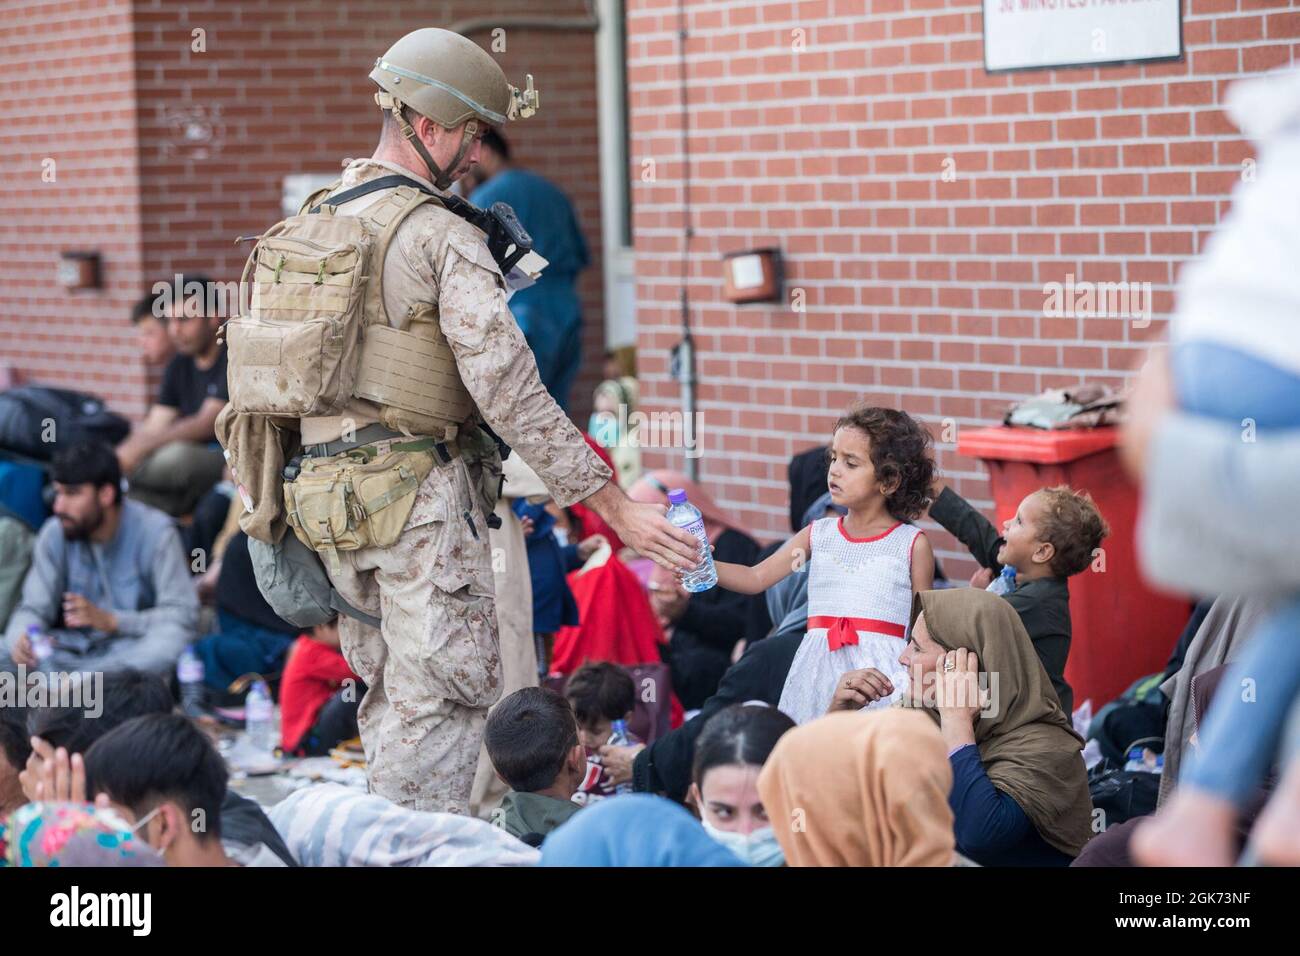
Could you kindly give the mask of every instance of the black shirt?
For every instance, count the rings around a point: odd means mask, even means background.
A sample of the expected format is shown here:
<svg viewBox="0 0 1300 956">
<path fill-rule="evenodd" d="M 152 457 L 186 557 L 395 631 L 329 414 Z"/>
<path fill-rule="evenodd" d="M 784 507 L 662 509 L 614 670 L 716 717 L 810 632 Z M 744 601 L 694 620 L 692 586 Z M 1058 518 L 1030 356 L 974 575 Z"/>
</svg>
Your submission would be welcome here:
<svg viewBox="0 0 1300 956">
<path fill-rule="evenodd" d="M 173 357 L 165 367 L 157 404 L 177 409 L 181 417 L 193 417 L 207 398 L 217 398 L 228 402 L 226 349 L 222 345 L 216 362 L 207 370 L 199 369 L 192 357 L 179 354 Z"/>
<path fill-rule="evenodd" d="M 679 802 L 683 802 L 690 784 L 695 743 L 710 717 L 727 706 L 757 699 L 777 707 L 796 652 L 803 640 L 805 629 L 802 624 L 797 628 L 773 635 L 748 646 L 741 659 L 727 669 L 716 691 L 703 705 L 699 713 L 680 727 L 657 739 L 638 754 L 633 767 L 634 790 L 661 793 Z"/>
<path fill-rule="evenodd" d="M 1073 693 L 1064 676 L 1072 634 L 1067 578 L 1042 578 L 1021 584 L 1003 596 L 1017 612 L 1049 677 L 1067 717 L 1073 713 Z M 956 537 L 982 566 L 999 575 L 1001 568 L 996 556 L 1005 540 L 985 517 L 951 489 L 946 487 L 930 507 L 929 516 Z"/>
<path fill-rule="evenodd" d="M 767 612 L 764 595 L 746 595 L 716 587 L 691 595 L 681 616 L 675 623 L 667 658 L 672 670 L 673 689 L 685 709 L 697 709 L 714 693 L 723 674 L 730 665 L 732 649 L 741 638 L 751 643 L 763 639 L 773 627 Z M 746 534 L 728 528 L 720 534 L 714 544 L 714 560 L 750 566 L 757 563 L 761 547 Z"/>
<path fill-rule="evenodd" d="M 284 621 L 276 615 L 258 588 L 248 549 L 248 537 L 241 529 L 231 537 L 224 551 L 215 591 L 216 605 L 222 610 L 259 627 L 294 637 L 302 630 Z"/>
</svg>

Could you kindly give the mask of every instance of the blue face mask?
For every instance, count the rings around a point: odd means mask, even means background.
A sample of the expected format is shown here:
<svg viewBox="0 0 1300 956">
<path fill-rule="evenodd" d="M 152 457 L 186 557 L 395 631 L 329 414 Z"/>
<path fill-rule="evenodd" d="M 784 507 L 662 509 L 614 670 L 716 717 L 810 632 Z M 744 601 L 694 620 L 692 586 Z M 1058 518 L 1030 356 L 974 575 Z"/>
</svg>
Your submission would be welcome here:
<svg viewBox="0 0 1300 956">
<path fill-rule="evenodd" d="M 731 851 L 749 865 L 757 867 L 776 867 L 785 864 L 783 852 L 771 826 L 760 828 L 748 834 L 720 830 L 713 826 L 706 820 L 702 820 L 703 827 L 710 837 Z"/>
<path fill-rule="evenodd" d="M 609 412 L 593 412 L 589 420 L 588 433 L 598 444 L 605 448 L 616 447 L 619 443 L 619 419 Z"/>
</svg>

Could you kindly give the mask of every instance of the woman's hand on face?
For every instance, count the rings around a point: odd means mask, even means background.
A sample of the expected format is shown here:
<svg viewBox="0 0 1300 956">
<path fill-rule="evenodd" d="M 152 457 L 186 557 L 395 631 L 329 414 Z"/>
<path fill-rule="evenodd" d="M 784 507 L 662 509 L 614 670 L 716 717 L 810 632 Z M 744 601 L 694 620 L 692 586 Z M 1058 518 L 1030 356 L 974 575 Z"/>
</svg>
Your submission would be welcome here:
<svg viewBox="0 0 1300 956">
<path fill-rule="evenodd" d="M 55 748 L 40 737 L 33 737 L 31 741 L 32 749 L 25 768 L 19 775 L 20 784 L 29 801 L 86 802 L 85 765 L 80 753 L 70 755 L 64 747 Z"/>
<path fill-rule="evenodd" d="M 598 750 L 607 778 L 605 782 L 609 785 L 617 785 L 631 780 L 636 756 L 646 747 L 643 743 L 631 746 L 618 746 L 604 745 Z"/>
<path fill-rule="evenodd" d="M 876 701 L 890 696 L 894 690 L 892 683 L 885 675 L 873 668 L 850 670 L 839 679 L 827 713 L 843 710 L 850 711 L 859 710 Z"/>
<path fill-rule="evenodd" d="M 973 723 L 983 707 L 983 700 L 978 681 L 979 663 L 975 652 L 965 648 L 949 651 L 938 661 L 935 686 L 935 703 L 945 735 L 964 730 L 963 737 L 970 734 L 970 739 L 961 742 L 973 742 Z"/>
</svg>

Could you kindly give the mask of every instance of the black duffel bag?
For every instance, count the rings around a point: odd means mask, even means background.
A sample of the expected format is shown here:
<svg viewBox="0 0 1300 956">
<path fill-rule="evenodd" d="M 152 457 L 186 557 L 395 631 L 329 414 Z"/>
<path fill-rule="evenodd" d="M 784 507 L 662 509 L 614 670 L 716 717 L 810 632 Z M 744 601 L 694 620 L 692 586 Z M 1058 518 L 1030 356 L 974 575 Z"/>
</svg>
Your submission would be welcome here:
<svg viewBox="0 0 1300 956">
<path fill-rule="evenodd" d="M 102 399 L 83 393 L 41 385 L 25 385 L 0 393 L 0 450 L 43 462 L 49 462 L 57 447 L 69 445 L 82 440 L 97 439 L 115 447 L 129 434 L 130 424 L 124 417 L 108 410 Z"/>
</svg>

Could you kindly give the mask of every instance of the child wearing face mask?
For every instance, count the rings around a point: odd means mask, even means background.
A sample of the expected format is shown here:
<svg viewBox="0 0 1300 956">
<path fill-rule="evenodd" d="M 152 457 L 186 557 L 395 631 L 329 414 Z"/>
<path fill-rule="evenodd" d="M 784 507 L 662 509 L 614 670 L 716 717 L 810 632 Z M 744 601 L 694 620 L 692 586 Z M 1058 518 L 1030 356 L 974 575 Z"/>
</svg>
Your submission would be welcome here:
<svg viewBox="0 0 1300 956">
<path fill-rule="evenodd" d="M 933 483 L 930 517 L 964 544 L 981 566 L 971 584 L 987 585 L 1007 567 L 1014 569 L 1014 587 L 1002 594 L 1018 613 L 1067 715 L 1073 713 L 1073 693 L 1064 676 L 1072 636 L 1067 578 L 1087 569 L 1109 528 L 1088 494 L 1063 486 L 1040 489 L 1026 496 L 999 534 L 992 523 L 953 490 L 937 480 Z"/>
<path fill-rule="evenodd" d="M 925 511 L 934 467 L 929 450 L 933 440 L 924 427 L 902 410 L 857 405 L 835 423 L 829 456 L 828 485 L 832 504 L 847 508 L 847 514 L 816 519 L 755 567 L 717 561 L 718 586 L 742 594 L 760 594 L 792 573 L 809 573 L 807 632 L 787 672 L 778 707 L 801 725 L 832 710 L 889 706 L 901 692 L 907 676 L 897 661 L 907 636 L 913 592 L 932 589 L 935 564 L 932 549 L 923 532 L 911 523 Z"/>
<path fill-rule="evenodd" d="M 759 772 L 782 735 L 795 726 L 795 721 L 777 709 L 757 701 L 725 708 L 710 718 L 696 744 L 688 802 L 697 809 L 704 829 L 712 838 L 752 866 L 774 867 L 784 865 L 783 854 L 756 788 Z"/>
</svg>

